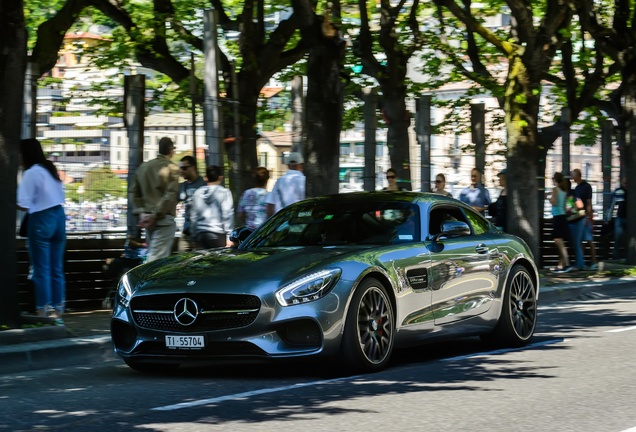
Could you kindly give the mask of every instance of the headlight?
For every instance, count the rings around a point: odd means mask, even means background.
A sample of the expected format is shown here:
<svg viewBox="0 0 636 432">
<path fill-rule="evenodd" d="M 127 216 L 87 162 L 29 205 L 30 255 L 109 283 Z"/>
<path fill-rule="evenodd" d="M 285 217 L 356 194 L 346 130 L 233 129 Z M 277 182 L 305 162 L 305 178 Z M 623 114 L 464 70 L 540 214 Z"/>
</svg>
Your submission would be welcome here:
<svg viewBox="0 0 636 432">
<path fill-rule="evenodd" d="M 124 307 L 128 307 L 130 300 L 132 296 L 132 291 L 129 279 L 128 278 L 128 274 L 125 274 L 120 280 L 118 285 L 117 296 L 117 302 Z"/>
<path fill-rule="evenodd" d="M 281 306 L 295 305 L 310 302 L 318 299 L 324 296 L 336 283 L 341 273 L 341 269 L 329 269 L 307 275 L 288 284 L 283 287 L 276 292 L 276 297 Z"/>
</svg>

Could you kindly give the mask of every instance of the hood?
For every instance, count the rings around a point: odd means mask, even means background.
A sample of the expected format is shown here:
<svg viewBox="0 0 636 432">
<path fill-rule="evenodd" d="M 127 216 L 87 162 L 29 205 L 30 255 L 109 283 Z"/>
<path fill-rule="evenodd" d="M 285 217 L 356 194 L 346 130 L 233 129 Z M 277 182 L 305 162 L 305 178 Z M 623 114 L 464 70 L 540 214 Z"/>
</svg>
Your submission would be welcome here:
<svg viewBox="0 0 636 432">
<path fill-rule="evenodd" d="M 347 259 L 350 254 L 369 246 L 326 247 L 316 246 L 311 247 L 267 248 L 255 250 L 238 250 L 234 248 L 217 249 L 192 253 L 176 255 L 137 267 L 128 274 L 138 290 L 173 290 L 179 286 L 185 287 L 186 281 L 193 281 L 209 289 L 226 289 L 236 287 L 237 292 L 242 287 L 260 285 L 270 282 L 283 283 L 310 271 Z"/>
<path fill-rule="evenodd" d="M 214 185 L 210 186 L 201 188 L 201 193 L 203 201 L 208 205 L 213 204 L 214 200 L 222 197 L 221 191 L 222 187 L 218 185 Z"/>
</svg>

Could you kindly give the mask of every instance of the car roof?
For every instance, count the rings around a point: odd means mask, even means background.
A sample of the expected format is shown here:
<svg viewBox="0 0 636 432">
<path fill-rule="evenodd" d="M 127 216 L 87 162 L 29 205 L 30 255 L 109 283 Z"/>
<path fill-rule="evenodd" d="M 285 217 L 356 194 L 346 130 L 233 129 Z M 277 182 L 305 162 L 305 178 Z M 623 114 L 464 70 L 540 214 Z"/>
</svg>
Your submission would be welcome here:
<svg viewBox="0 0 636 432">
<path fill-rule="evenodd" d="M 389 201 L 397 202 L 428 203 L 439 202 L 458 203 L 456 199 L 433 193 L 429 193 L 405 191 L 375 191 L 371 192 L 353 192 L 328 195 L 308 199 L 307 201 L 326 201 L 337 202 L 341 201 L 350 203 L 361 202 L 374 202 L 372 201 L 385 202 Z"/>
</svg>

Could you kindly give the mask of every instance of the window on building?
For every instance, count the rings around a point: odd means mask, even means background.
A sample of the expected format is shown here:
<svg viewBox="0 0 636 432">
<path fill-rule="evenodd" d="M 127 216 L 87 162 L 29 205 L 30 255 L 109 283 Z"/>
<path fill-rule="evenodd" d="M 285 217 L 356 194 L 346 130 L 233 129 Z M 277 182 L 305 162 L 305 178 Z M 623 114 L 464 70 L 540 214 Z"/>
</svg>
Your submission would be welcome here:
<svg viewBox="0 0 636 432">
<path fill-rule="evenodd" d="M 364 143 L 356 143 L 355 146 L 354 155 L 357 156 L 364 156 Z"/>
<path fill-rule="evenodd" d="M 351 150 L 350 143 L 341 143 L 340 146 L 340 156 L 350 156 Z"/>
<path fill-rule="evenodd" d="M 117 151 L 116 154 L 116 159 L 117 161 L 121 161 L 122 160 L 121 157 L 121 151 Z"/>
<path fill-rule="evenodd" d="M 258 165 L 263 167 L 267 167 L 268 165 L 268 153 L 266 152 L 262 152 L 259 154 L 258 161 Z"/>
<path fill-rule="evenodd" d="M 385 143 L 381 142 L 380 142 L 376 144 L 376 155 L 377 157 L 381 157 L 385 155 Z"/>
</svg>

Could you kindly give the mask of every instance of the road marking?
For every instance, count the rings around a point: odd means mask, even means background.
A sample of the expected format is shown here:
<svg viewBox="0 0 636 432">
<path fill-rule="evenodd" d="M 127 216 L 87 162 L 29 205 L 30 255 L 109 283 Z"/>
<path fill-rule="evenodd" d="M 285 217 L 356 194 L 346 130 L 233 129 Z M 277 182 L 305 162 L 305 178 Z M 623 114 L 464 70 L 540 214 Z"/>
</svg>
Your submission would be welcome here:
<svg viewBox="0 0 636 432">
<path fill-rule="evenodd" d="M 610 332 L 615 333 L 627 331 L 636 330 L 636 326 L 629 326 L 631 327 L 626 327 L 609 330 L 606 332 Z M 634 430 L 636 430 L 635 428 Z"/>
<path fill-rule="evenodd" d="M 523 347 L 515 348 L 508 348 L 484 352 L 475 353 L 466 355 L 442 359 L 439 361 L 446 362 L 453 361 L 462 360 L 470 358 L 483 357 L 491 355 L 496 355 L 505 353 L 525 350 L 533 348 L 565 342 L 565 339 L 561 338 L 557 339 L 550 340 L 534 343 Z"/>
<path fill-rule="evenodd" d="M 309 382 L 303 383 L 299 383 L 287 386 L 261 389 L 247 392 L 239 393 L 212 398 L 199 400 L 152 408 L 151 410 L 164 411 L 168 411 L 194 407 L 204 405 L 218 403 L 233 400 L 243 399 L 259 395 L 298 389 L 299 388 L 330 384 L 337 382 L 358 378 L 360 376 L 351 376 L 333 379 Z"/>
<path fill-rule="evenodd" d="M 620 432 L 636 432 L 636 427 L 632 427 L 634 428 L 627 429 L 623 431 Z"/>
</svg>

